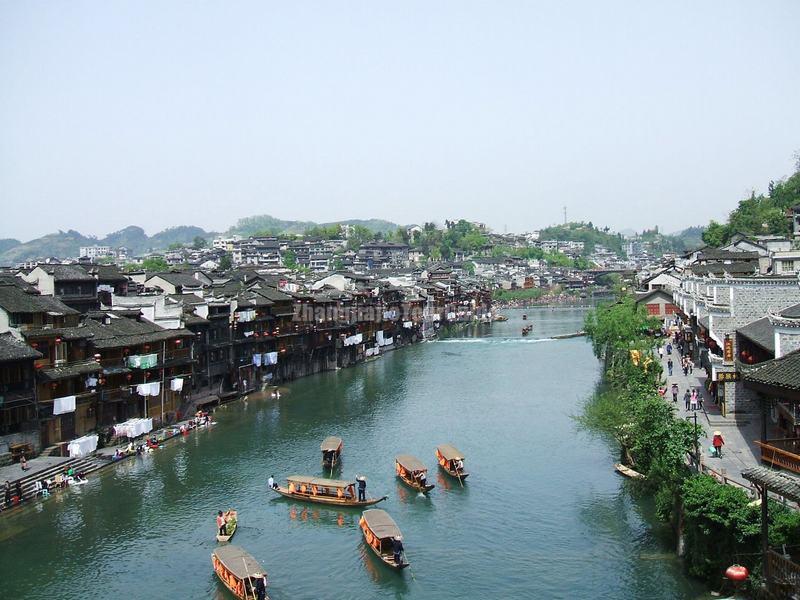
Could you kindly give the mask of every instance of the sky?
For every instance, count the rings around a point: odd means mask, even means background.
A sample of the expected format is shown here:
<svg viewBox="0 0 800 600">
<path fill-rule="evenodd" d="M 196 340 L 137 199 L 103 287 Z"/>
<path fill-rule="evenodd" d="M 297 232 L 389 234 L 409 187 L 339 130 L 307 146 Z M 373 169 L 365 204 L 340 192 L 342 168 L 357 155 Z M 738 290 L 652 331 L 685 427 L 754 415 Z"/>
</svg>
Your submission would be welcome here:
<svg viewBox="0 0 800 600">
<path fill-rule="evenodd" d="M 459 218 L 484 222 L 496 231 L 531 231 L 567 219 L 588 221 L 617 230 L 653 227 L 671 231 L 725 217 L 740 199 L 793 172 L 800 141 L 800 4 L 797 0 L 632 2 L 628 0 L 547 1 L 251 1 L 0 1 L 0 236 L 26 240 L 61 229 L 100 236 L 134 223 L 150 233 L 184 223 L 222 232 L 242 217 L 265 213 L 284 219 L 327 221 L 351 218 L 382 218 L 403 224 Z"/>
</svg>

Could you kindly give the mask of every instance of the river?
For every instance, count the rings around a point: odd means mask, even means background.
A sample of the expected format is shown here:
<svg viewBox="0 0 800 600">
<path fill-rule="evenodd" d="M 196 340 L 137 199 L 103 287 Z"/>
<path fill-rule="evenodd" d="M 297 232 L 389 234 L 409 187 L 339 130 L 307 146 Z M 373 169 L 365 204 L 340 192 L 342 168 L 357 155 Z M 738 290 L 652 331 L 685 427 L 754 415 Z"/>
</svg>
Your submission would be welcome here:
<svg viewBox="0 0 800 600">
<path fill-rule="evenodd" d="M 511 310 L 509 322 L 478 326 L 442 340 L 400 349 L 368 364 L 294 381 L 280 399 L 238 401 L 216 411 L 217 426 L 169 443 L 165 448 L 97 473 L 88 483 L 0 519 L 0 598 L 232 598 L 212 573 L 210 555 L 215 545 L 214 515 L 218 509 L 238 508 L 241 525 L 232 542 L 249 550 L 268 570 L 273 599 L 364 598 L 706 598 L 703 588 L 685 578 L 646 502 L 633 498 L 625 482 L 611 470 L 617 450 L 608 441 L 577 429 L 572 418 L 599 381 L 600 367 L 585 339 L 549 340 L 548 336 L 580 330 L 585 310 L 580 308 L 528 309 L 531 337 L 520 337 L 522 311 Z M 402 529 L 411 568 L 400 574 L 385 569 L 362 543 L 357 510 L 334 510 L 275 497 L 265 489 L 268 475 L 321 474 L 319 443 L 328 434 L 345 439 L 342 476 L 368 475 L 368 495 L 389 495 L 378 507 L 388 510 Z M 397 453 L 413 453 L 429 466 L 435 489 L 426 497 L 414 493 L 395 480 L 393 458 Z M 449 441 L 464 451 L 470 476 L 463 488 L 436 468 L 434 447 Z"/>
</svg>

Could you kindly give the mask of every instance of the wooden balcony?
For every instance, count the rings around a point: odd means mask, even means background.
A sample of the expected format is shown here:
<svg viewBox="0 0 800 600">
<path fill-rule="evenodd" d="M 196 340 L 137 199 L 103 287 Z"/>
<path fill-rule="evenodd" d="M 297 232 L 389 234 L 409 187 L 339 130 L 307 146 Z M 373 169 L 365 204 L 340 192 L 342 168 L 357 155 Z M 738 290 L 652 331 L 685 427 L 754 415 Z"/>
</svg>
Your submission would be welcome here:
<svg viewBox="0 0 800 600">
<path fill-rule="evenodd" d="M 778 591 L 787 595 L 780 597 L 795 597 L 790 594 L 796 594 L 800 588 L 800 565 L 793 562 L 782 555 L 770 550 L 768 553 L 769 571 L 771 586 L 773 592 Z"/>
<path fill-rule="evenodd" d="M 755 442 L 761 449 L 761 461 L 773 467 L 781 468 L 791 472 L 800 474 L 800 438 L 783 438 L 779 439 L 768 440 L 765 442 Z"/>
</svg>

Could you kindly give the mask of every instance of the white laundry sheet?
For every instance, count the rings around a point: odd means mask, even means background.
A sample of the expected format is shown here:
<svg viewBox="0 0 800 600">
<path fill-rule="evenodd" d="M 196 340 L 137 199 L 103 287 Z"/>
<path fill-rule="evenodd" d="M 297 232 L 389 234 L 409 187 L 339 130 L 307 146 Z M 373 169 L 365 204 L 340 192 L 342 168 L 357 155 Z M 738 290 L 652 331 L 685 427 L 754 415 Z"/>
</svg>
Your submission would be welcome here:
<svg viewBox="0 0 800 600">
<path fill-rule="evenodd" d="M 96 450 L 98 441 L 98 435 L 92 434 L 71 441 L 68 445 L 69 457 L 78 457 L 88 455 Z"/>
</svg>

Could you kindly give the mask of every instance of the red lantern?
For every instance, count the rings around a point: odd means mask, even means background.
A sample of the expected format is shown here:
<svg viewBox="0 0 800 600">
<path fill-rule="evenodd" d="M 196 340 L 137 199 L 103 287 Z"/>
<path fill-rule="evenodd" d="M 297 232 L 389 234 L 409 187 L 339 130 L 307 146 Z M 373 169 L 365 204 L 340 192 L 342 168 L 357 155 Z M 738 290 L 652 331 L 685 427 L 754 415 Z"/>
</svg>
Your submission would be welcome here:
<svg viewBox="0 0 800 600">
<path fill-rule="evenodd" d="M 61 337 L 57 337 L 55 340 L 56 345 L 57 344 L 61 344 L 62 343 L 62 339 Z"/>
<path fill-rule="evenodd" d="M 150 347 L 149 343 L 144 345 L 144 350 L 147 351 L 149 351 Z"/>
<path fill-rule="evenodd" d="M 54 382 L 52 383 L 51 384 L 51 389 L 55 390 L 58 386 L 58 384 Z"/>
<path fill-rule="evenodd" d="M 746 580 L 749 576 L 749 571 L 745 566 L 739 565 L 733 565 L 728 567 L 725 573 L 725 577 L 733 581 L 742 581 Z"/>
<path fill-rule="evenodd" d="M 175 341 L 175 345 L 178 346 L 180 346 L 182 344 L 182 340 L 180 339 L 176 339 Z"/>
<path fill-rule="evenodd" d="M 133 376 L 131 375 L 133 374 L 129 373 L 126 375 L 126 379 L 129 381 L 131 381 Z"/>
<path fill-rule="evenodd" d="M 32 342 L 31 345 L 31 347 L 35 349 L 36 348 L 38 348 L 38 343 L 36 342 Z"/>
</svg>

